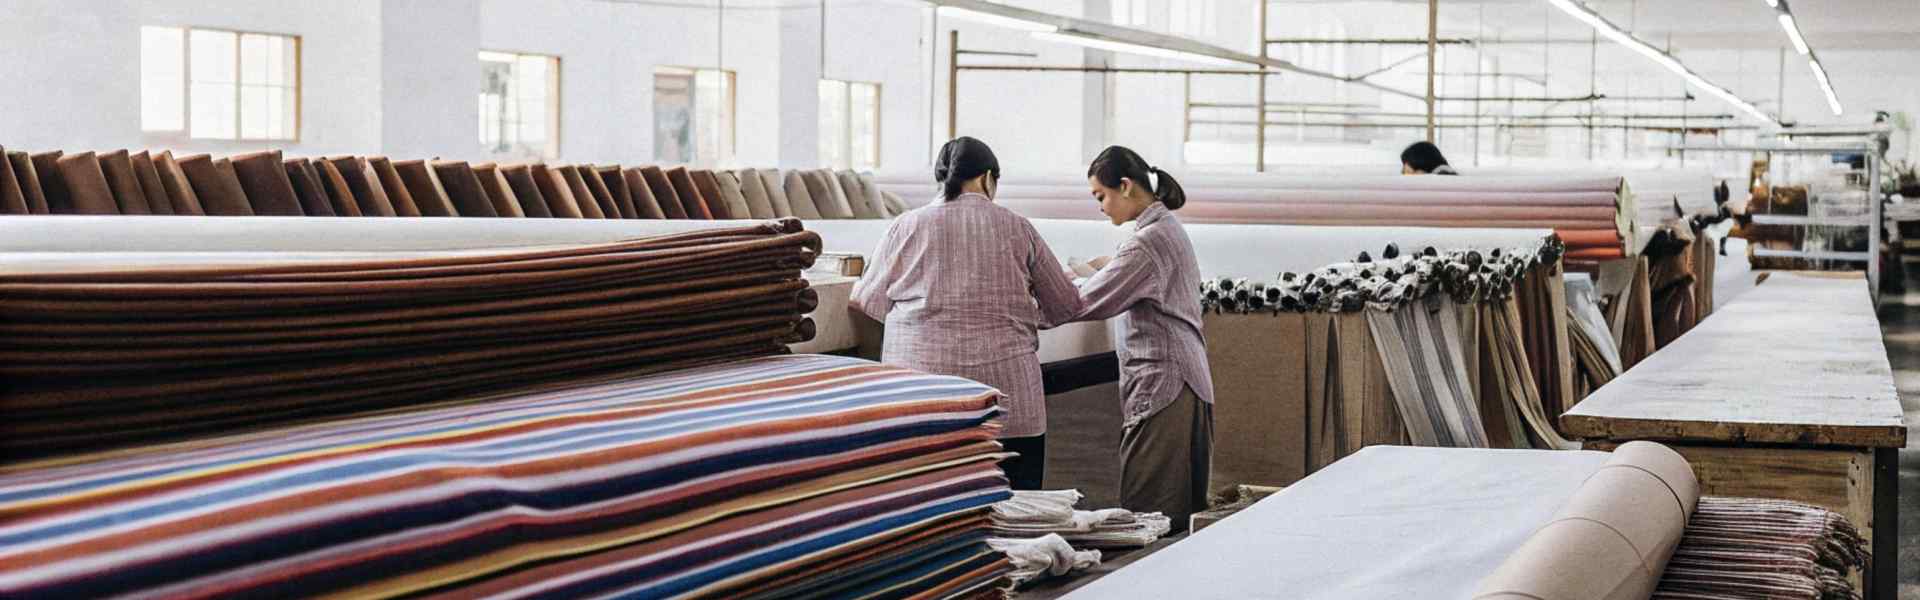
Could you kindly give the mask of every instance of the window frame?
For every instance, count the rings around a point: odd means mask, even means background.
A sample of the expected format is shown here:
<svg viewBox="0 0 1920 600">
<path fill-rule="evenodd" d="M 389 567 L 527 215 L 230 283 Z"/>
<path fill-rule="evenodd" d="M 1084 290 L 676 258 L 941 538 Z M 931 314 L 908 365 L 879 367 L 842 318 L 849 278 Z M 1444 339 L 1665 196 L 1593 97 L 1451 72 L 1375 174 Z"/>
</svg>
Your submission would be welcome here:
<svg viewBox="0 0 1920 600">
<path fill-rule="evenodd" d="M 241 142 L 245 143 L 274 142 L 298 143 L 302 140 L 304 121 L 304 40 L 302 35 L 242 29 L 161 24 L 141 25 L 142 30 L 150 27 L 179 30 L 181 34 L 181 78 L 179 96 L 181 101 L 180 129 L 147 129 L 143 119 L 141 130 L 145 139 L 178 142 Z M 288 137 L 249 137 L 244 134 L 242 93 L 244 87 L 242 38 L 249 35 L 289 39 L 292 43 L 291 85 L 284 87 L 292 93 L 292 121 Z M 233 69 L 234 135 L 230 137 L 196 137 L 192 134 L 194 106 L 192 88 L 194 84 L 192 46 L 194 31 L 226 33 L 234 36 Z M 144 77 L 144 64 L 140 69 Z"/>
<path fill-rule="evenodd" d="M 713 67 L 687 66 L 671 64 L 654 64 L 650 71 L 649 96 L 650 131 L 658 131 L 658 77 L 664 74 L 684 75 L 689 78 L 690 108 L 692 115 L 692 129 L 693 146 L 690 150 L 690 158 L 683 164 L 700 165 L 701 152 L 700 143 L 702 137 L 697 116 L 699 109 L 699 78 L 702 73 L 718 73 L 725 87 L 723 104 L 726 123 L 725 139 L 726 153 L 716 151 L 712 164 L 703 166 L 718 168 L 737 160 L 739 155 L 738 140 L 738 75 L 737 70 Z M 686 73 L 663 73 L 663 71 L 683 71 Z M 667 160 L 662 157 L 654 156 L 655 161 Z"/>
<path fill-rule="evenodd" d="M 476 68 L 481 61 L 480 54 L 497 54 L 514 56 L 516 66 L 520 59 L 528 57 L 542 58 L 548 61 L 549 74 L 546 95 L 550 102 L 546 115 L 548 136 L 545 146 L 537 157 L 526 157 L 495 151 L 482 145 L 482 150 L 493 156 L 551 161 L 559 159 L 562 147 L 563 97 L 563 55 L 534 52 L 481 48 L 475 54 Z M 483 141 L 477 138 L 482 131 L 476 131 L 476 144 Z"/>
<path fill-rule="evenodd" d="M 852 91 L 856 85 L 871 86 L 873 90 L 873 102 L 872 119 L 869 125 L 872 135 L 872 153 L 870 169 L 877 171 L 881 168 L 883 155 L 882 110 L 884 103 L 884 86 L 882 82 L 838 79 L 823 77 L 818 82 L 838 84 L 841 94 L 841 121 L 845 127 L 839 132 L 834 132 L 845 150 L 848 161 L 845 167 L 837 164 L 825 166 L 829 168 L 855 170 L 859 169 L 858 161 L 854 156 L 854 108 Z M 828 132 L 820 132 L 823 138 Z"/>
</svg>

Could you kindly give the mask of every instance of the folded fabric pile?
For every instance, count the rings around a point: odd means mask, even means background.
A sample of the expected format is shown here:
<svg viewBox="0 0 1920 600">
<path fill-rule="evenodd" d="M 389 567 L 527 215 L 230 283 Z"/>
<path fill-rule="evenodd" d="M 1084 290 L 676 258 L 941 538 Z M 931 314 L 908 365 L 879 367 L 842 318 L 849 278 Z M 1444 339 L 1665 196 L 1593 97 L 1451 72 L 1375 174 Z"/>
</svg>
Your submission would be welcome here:
<svg viewBox="0 0 1920 600">
<path fill-rule="evenodd" d="M 1037 538 L 1056 533 L 1074 548 L 1133 548 L 1146 546 L 1170 532 L 1170 518 L 1158 513 L 1137 513 L 1123 509 L 1079 510 L 1073 508 L 1083 496 L 1076 490 L 1032 491 L 1014 491 L 1014 498 L 993 506 L 992 525 L 993 536 L 1009 538 Z"/>
<path fill-rule="evenodd" d="M 1686 526 L 1685 533 L 1652 598 L 1677 600 L 1689 598 L 1842 600 L 1859 598 L 1845 573 L 1865 566 L 1869 557 L 1865 543 L 1853 525 L 1836 512 L 1806 504 L 1781 500 L 1703 496 Z"/>
<path fill-rule="evenodd" d="M 175 157 L 172 152 L 6 152 L 0 147 L 0 214 L 287 216 L 514 217 L 616 219 L 875 219 L 896 216 L 909 208 L 897 195 L 882 192 L 868 176 L 849 171 L 815 170 L 708 170 L 653 166 L 470 163 L 458 161 L 394 160 L 381 156 L 286 157 L 281 150 L 264 151 L 218 158 L 205 154 Z"/>
<path fill-rule="evenodd" d="M 587 384 L 567 383 L 425 408 L 66 460 L 61 464 L 0 467 L 0 597 L 275 597 L 516 596 L 579 597 L 997 597 L 1005 587 L 1006 557 L 986 545 L 989 505 L 1009 497 L 996 441 L 999 392 L 977 383 L 840 357 L 788 355 Z"/>
<path fill-rule="evenodd" d="M 0 375 L 8 381 L 0 406 L 0 464 L 85 449 L 177 439 L 366 411 L 392 409 L 550 381 L 570 381 L 613 372 L 654 372 L 787 352 L 784 344 L 812 337 L 813 324 L 801 317 L 818 302 L 800 275 L 820 250 L 821 238 L 790 220 L 593 245 L 443 253 L 404 258 L 341 260 L 322 253 L 233 253 L 219 264 L 167 264 L 165 258 L 103 253 L 97 263 L 70 259 L 51 269 L 28 257 L 0 261 Z"/>
</svg>

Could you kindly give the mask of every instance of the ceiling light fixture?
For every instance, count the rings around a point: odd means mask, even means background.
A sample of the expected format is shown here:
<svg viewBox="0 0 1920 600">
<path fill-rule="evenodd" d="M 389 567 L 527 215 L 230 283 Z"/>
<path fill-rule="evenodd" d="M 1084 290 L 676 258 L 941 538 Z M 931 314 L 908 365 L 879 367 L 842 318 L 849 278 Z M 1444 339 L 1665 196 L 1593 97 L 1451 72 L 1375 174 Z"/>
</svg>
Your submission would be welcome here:
<svg viewBox="0 0 1920 600">
<path fill-rule="evenodd" d="M 981 12 L 954 6 L 938 6 L 939 16 L 943 18 L 953 18 L 1019 30 L 1040 33 L 1051 33 L 1059 30 L 1058 26 L 1000 15 Z"/>
<path fill-rule="evenodd" d="M 1810 57 L 1808 62 L 1811 70 L 1824 93 L 1834 115 L 1839 116 L 1843 114 L 1843 109 L 1832 87 L 1822 64 L 1817 58 Z"/>
<path fill-rule="evenodd" d="M 1035 39 L 1073 44 L 1098 49 L 1199 63 L 1227 66 L 1244 66 L 1242 63 L 1222 58 L 1166 48 L 1142 45 L 1108 39 L 1071 31 L 1037 32 L 1031 34 Z"/>
<path fill-rule="evenodd" d="M 1807 55 L 1810 50 L 1797 26 L 1793 16 L 1789 13 L 1783 12 L 1778 15 L 1779 22 L 1793 44 L 1797 52 L 1802 55 Z"/>
<path fill-rule="evenodd" d="M 1843 114 L 1842 106 L 1822 64 L 1805 39 L 1791 10 L 1790 5 L 1781 0 L 1767 0 L 1768 4 L 1777 11 L 1777 19 L 1796 51 L 1801 55 L 1807 57 L 1812 72 L 1834 115 L 1839 116 Z"/>
<path fill-rule="evenodd" d="M 1780 124 L 1777 120 L 1763 112 L 1756 106 L 1740 98 L 1731 91 L 1714 84 L 1689 69 L 1675 57 L 1633 36 L 1604 18 L 1583 3 L 1575 0 L 1546 0 L 1569 15 L 1593 28 L 1596 32 L 1616 43 L 1633 50 L 1682 77 L 1690 86 L 1701 89 L 1716 97 L 1733 105 L 1752 117 L 1770 124 Z"/>
</svg>

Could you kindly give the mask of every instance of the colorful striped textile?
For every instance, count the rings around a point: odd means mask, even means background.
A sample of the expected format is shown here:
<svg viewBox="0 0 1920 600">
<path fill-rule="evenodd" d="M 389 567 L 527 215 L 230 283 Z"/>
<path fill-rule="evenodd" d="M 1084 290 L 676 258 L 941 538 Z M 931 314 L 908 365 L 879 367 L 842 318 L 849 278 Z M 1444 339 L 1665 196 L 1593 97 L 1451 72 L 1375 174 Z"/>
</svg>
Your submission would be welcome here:
<svg viewBox="0 0 1920 600">
<path fill-rule="evenodd" d="M 997 462 L 998 391 L 976 383 L 840 357 L 780 355 L 641 377 L 620 376 L 311 425 L 0 467 L 0 597 L 96 597 L 123 595 L 169 598 L 429 595 L 441 597 L 967 597 L 995 593 L 1009 567 L 984 544 L 987 507 L 1011 496 Z"/>
<path fill-rule="evenodd" d="M 1860 597 L 1845 575 L 1866 565 L 1870 558 L 1858 530 L 1840 514 L 1816 506 L 1781 500 L 1703 496 L 1688 523 L 1684 535 L 1652 597 L 1661 600 L 1720 600 L 1771 599 L 1836 600 Z"/>
</svg>

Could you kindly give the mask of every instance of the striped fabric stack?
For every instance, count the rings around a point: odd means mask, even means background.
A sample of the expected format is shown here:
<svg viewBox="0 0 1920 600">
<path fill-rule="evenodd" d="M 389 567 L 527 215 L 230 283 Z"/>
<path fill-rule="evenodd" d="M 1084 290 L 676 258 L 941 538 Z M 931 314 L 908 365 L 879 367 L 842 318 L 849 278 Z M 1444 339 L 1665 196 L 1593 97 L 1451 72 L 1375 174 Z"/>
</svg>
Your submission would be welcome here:
<svg viewBox="0 0 1920 600">
<path fill-rule="evenodd" d="M 868 176 L 849 171 L 748 169 L 733 171 L 654 166 L 471 163 L 448 160 L 402 160 L 379 156 L 288 157 L 277 149 L 218 158 L 203 153 L 176 158 L 171 151 L 8 152 L 0 153 L 0 214 L 28 214 L 403 217 L 513 217 L 611 219 L 879 219 L 902 214 L 908 207 L 896 196 L 882 193 Z"/>
<path fill-rule="evenodd" d="M 834 356 L 765 357 L 641 378 L 624 377 L 467 399 L 454 405 L 145 448 L 137 451 L 0 467 L 0 597 L 289 597 L 317 595 L 471 597 L 996 597 L 1009 565 L 985 544 L 989 505 L 1011 497 L 998 467 L 996 390 L 974 383 Z"/>
<path fill-rule="evenodd" d="M 8 381 L 0 402 L 0 461 L 241 431 L 363 411 L 394 409 L 469 394 L 636 369 L 654 372 L 787 352 L 785 344 L 812 337 L 813 324 L 801 317 L 818 303 L 800 273 L 819 252 L 821 238 L 789 220 L 591 245 L 410 254 L 231 252 L 212 257 L 77 252 L 54 261 L 37 254 L 0 254 L 0 376 Z"/>
</svg>

